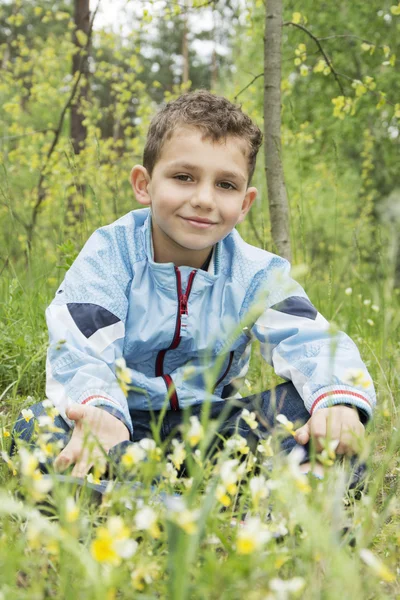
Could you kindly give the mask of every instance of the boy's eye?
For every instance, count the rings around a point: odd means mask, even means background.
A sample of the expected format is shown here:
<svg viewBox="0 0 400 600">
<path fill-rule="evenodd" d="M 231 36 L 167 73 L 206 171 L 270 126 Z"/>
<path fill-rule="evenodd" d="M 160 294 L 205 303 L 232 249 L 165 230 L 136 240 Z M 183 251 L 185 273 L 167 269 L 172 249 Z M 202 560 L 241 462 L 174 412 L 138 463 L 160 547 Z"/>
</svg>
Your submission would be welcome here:
<svg viewBox="0 0 400 600">
<path fill-rule="evenodd" d="M 179 174 L 179 175 L 174 176 L 174 178 L 179 180 L 180 181 L 187 181 L 191 180 L 191 177 L 188 175 L 183 174 Z"/>
<path fill-rule="evenodd" d="M 219 182 L 221 183 L 219 184 L 222 188 L 227 190 L 232 189 L 236 189 L 234 185 L 228 182 L 224 181 L 223 182 Z"/>
</svg>

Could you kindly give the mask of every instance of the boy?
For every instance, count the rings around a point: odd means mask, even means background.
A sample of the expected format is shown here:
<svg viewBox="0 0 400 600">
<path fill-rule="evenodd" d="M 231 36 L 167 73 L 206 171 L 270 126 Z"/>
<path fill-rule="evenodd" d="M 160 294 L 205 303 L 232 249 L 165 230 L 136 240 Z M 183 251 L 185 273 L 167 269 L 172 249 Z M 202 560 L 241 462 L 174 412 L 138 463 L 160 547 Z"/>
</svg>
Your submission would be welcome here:
<svg viewBox="0 0 400 600">
<path fill-rule="evenodd" d="M 211 396 L 211 418 L 216 418 L 229 399 L 236 398 L 221 433 L 230 435 L 243 407 L 254 409 L 255 397 L 241 400 L 238 408 L 238 391 L 249 366 L 251 340 L 259 339 L 263 356 L 288 383 L 276 387 L 276 411 L 306 423 L 281 445 L 287 453 L 297 444 L 307 446 L 312 435 L 319 450 L 326 435 L 338 440 L 337 454 L 355 454 L 364 423 L 371 417 L 376 398 L 372 382 L 353 342 L 343 332 L 332 337 L 328 323 L 315 309 L 300 286 L 288 277 L 288 261 L 245 243 L 234 227 L 244 220 L 258 193 L 250 184 L 263 134 L 247 115 L 224 98 L 201 90 L 183 95 L 164 106 L 152 120 L 145 147 L 143 164 L 132 168 L 131 183 L 138 202 L 144 206 L 93 234 L 70 269 L 46 313 L 50 337 L 47 365 L 47 394 L 59 410 L 65 432 L 72 428 L 69 441 L 54 462 L 60 472 L 73 464 L 73 476 L 85 477 L 96 459 L 83 446 L 85 422 L 107 452 L 151 435 L 150 409 L 158 415 L 168 394 L 169 402 L 161 432 L 165 439 L 182 420 L 182 409 L 190 406 L 192 414 L 199 414 L 206 394 L 206 376 L 219 355 L 225 357 Z M 264 290 L 262 310 L 237 338 L 228 340 L 233 327 L 241 322 Z M 270 392 L 263 393 L 259 402 L 263 419 L 255 434 L 265 432 L 265 422 L 275 424 Z M 115 367 L 126 360 L 123 378 L 130 384 L 126 398 L 117 380 Z M 238 432 L 249 438 L 251 430 L 242 419 Z M 306 472 L 311 468 L 307 455 L 301 469 Z"/>
</svg>

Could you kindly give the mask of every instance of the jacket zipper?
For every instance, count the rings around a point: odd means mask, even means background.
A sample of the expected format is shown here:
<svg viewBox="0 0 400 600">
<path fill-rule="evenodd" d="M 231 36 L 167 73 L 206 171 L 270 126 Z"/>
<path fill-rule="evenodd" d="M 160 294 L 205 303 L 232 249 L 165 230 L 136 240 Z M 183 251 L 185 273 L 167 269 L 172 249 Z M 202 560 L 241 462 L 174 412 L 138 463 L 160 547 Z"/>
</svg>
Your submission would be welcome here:
<svg viewBox="0 0 400 600">
<path fill-rule="evenodd" d="M 227 375 L 231 367 L 233 361 L 234 355 L 234 351 L 231 351 L 229 361 L 227 367 L 224 372 L 222 376 L 219 378 L 214 387 L 213 391 L 214 391 Z"/>
<path fill-rule="evenodd" d="M 170 393 L 170 403 L 171 409 L 176 411 L 179 410 L 179 402 L 175 387 L 173 383 L 172 378 L 168 375 L 164 375 L 163 371 L 164 365 L 164 358 L 167 351 L 178 347 L 181 340 L 181 327 L 182 315 L 188 315 L 188 301 L 189 297 L 197 270 L 193 270 L 189 275 L 188 283 L 185 293 L 182 293 L 182 289 L 181 274 L 178 267 L 175 266 L 175 270 L 177 285 L 178 307 L 174 336 L 172 341 L 169 347 L 159 352 L 157 356 L 155 372 L 156 377 L 162 376 L 166 384 L 168 392 Z"/>
</svg>

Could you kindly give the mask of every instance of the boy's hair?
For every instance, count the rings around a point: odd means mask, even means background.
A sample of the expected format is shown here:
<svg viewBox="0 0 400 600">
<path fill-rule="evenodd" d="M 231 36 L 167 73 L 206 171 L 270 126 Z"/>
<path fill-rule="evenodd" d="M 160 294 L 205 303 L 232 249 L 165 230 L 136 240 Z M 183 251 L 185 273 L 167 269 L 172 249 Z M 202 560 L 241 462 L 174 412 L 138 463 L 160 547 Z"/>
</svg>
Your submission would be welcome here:
<svg viewBox="0 0 400 600">
<path fill-rule="evenodd" d="M 202 131 L 205 138 L 211 138 L 214 142 L 224 139 L 229 135 L 236 136 L 246 141 L 249 147 L 248 158 L 249 171 L 248 184 L 249 184 L 254 172 L 257 154 L 262 142 L 262 134 L 260 130 L 246 114 L 242 112 L 241 107 L 233 104 L 224 97 L 215 95 L 206 90 L 197 90 L 197 91 L 185 93 L 176 99 L 168 103 L 157 112 L 150 123 L 143 155 L 143 164 L 151 176 L 155 165 L 160 156 L 163 144 L 172 137 L 174 131 L 178 126 L 187 125 L 197 127 Z"/>
</svg>

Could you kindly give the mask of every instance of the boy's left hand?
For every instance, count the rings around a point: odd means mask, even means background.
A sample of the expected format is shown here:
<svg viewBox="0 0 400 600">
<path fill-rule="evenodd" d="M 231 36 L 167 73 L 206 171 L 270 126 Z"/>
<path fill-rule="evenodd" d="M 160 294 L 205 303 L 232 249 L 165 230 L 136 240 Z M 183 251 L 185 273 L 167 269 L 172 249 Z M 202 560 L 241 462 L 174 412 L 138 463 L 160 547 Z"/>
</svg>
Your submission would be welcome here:
<svg viewBox="0 0 400 600">
<path fill-rule="evenodd" d="M 320 440 L 327 437 L 331 440 L 340 440 L 335 452 L 339 455 L 352 455 L 359 452 L 360 440 L 364 435 L 365 430 L 355 409 L 341 405 L 336 405 L 330 407 L 317 410 L 307 422 L 307 423 L 295 431 L 294 436 L 298 444 L 305 445 L 313 437 L 316 443 L 316 449 L 319 453 L 324 447 Z"/>
</svg>

